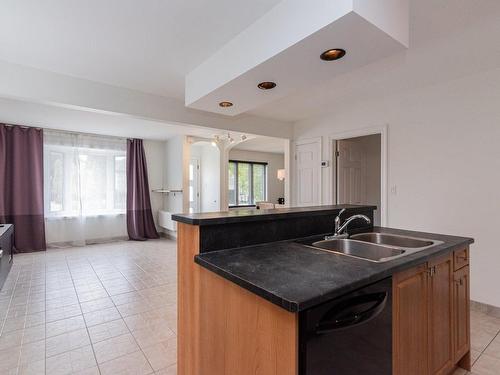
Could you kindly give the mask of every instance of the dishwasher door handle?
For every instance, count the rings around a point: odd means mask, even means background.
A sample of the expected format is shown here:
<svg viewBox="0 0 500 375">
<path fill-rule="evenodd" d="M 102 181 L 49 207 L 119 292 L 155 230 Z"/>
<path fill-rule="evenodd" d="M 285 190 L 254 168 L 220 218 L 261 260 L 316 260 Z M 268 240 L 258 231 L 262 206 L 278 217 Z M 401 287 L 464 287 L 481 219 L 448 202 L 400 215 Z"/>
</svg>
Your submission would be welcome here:
<svg viewBox="0 0 500 375">
<path fill-rule="evenodd" d="M 320 335 L 329 333 L 341 329 L 351 327 L 362 324 L 371 320 L 378 316 L 384 309 L 389 295 L 387 292 L 381 292 L 379 293 L 375 293 L 357 296 L 344 301 L 336 305 L 326 313 L 324 317 L 318 324 L 316 328 L 315 333 Z M 345 310 L 349 311 L 349 315 L 345 316 L 340 314 Z M 372 304 L 369 308 L 363 307 L 367 304 Z M 333 315 L 341 315 L 339 318 L 331 317 Z M 359 311 L 355 310 L 358 305 L 359 307 Z"/>
</svg>

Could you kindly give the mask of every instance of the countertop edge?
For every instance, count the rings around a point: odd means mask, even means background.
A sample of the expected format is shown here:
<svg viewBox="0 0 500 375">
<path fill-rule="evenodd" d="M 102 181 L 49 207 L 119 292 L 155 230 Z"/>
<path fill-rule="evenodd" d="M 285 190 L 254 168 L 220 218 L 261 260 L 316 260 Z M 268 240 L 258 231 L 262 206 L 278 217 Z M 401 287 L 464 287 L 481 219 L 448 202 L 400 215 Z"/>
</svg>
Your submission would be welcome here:
<svg viewBox="0 0 500 375">
<path fill-rule="evenodd" d="M 232 211 L 213 213 L 214 217 L 209 217 L 211 213 L 202 214 L 208 217 L 195 217 L 196 214 L 172 214 L 172 220 L 182 223 L 201 226 L 208 225 L 229 224 L 233 223 L 252 222 L 294 218 L 326 215 L 338 213 L 343 207 L 354 213 L 358 211 L 374 210 L 378 207 L 374 205 L 340 205 L 338 206 L 319 206 L 260 210 L 252 215 L 243 215 L 239 216 L 232 214 Z"/>
</svg>

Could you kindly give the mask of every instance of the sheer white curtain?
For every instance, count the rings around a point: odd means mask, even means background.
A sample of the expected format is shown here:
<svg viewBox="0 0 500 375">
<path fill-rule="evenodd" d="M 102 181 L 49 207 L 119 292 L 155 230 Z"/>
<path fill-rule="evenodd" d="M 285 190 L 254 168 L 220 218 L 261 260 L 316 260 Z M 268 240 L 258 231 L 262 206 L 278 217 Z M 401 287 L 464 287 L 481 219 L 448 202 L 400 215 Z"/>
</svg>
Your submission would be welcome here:
<svg viewBox="0 0 500 375">
<path fill-rule="evenodd" d="M 126 203 L 126 140 L 112 137 L 55 131 L 44 131 L 44 178 L 46 235 L 48 244 L 75 245 L 82 245 L 114 238 L 127 236 L 125 215 Z"/>
</svg>

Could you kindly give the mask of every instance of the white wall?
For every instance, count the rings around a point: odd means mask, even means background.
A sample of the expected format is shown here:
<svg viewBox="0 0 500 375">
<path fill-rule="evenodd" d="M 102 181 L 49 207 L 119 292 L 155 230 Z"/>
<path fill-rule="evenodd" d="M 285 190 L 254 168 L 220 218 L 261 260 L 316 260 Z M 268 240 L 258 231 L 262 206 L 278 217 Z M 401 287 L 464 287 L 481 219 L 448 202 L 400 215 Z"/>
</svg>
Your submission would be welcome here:
<svg viewBox="0 0 500 375">
<path fill-rule="evenodd" d="M 472 74 L 466 77 L 389 96 L 379 95 L 361 103 L 339 106 L 333 113 L 297 122 L 294 130 L 296 139 L 323 136 L 323 159 L 329 159 L 327 135 L 338 132 L 388 124 L 388 186 L 397 192 L 388 195 L 388 226 L 393 227 L 474 237 L 476 242 L 471 249 L 471 296 L 474 300 L 500 306 L 500 294 L 497 289 L 500 282 L 500 254 L 497 235 L 499 224 L 500 201 L 499 197 L 500 173 L 500 69 L 494 69 L 482 73 Z M 322 168 L 323 203 L 330 202 L 331 188 L 327 168 Z"/>
<path fill-rule="evenodd" d="M 231 149 L 229 155 L 229 159 L 236 160 L 247 161 L 268 162 L 267 171 L 268 182 L 267 187 L 267 200 L 274 203 L 277 203 L 278 198 L 284 197 L 284 181 L 277 180 L 277 169 L 284 169 L 284 154 L 269 153 Z"/>
<path fill-rule="evenodd" d="M 191 157 L 199 159 L 200 165 L 200 208 L 201 212 L 210 212 L 219 211 L 220 207 L 220 154 L 218 148 L 214 147 L 209 142 L 198 142 L 191 145 Z"/>
</svg>

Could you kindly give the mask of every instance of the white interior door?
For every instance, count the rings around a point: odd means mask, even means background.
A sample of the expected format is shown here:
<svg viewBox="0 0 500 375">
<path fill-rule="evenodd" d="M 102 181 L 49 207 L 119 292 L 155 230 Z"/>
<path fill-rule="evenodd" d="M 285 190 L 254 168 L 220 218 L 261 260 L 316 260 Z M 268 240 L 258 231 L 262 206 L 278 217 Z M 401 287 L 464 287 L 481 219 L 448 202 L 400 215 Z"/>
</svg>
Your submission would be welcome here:
<svg viewBox="0 0 500 375">
<path fill-rule="evenodd" d="M 321 182 L 320 178 L 321 168 L 320 158 L 321 148 L 321 140 L 315 140 L 311 141 L 303 141 L 296 144 L 295 156 L 296 164 L 296 181 L 297 191 L 296 200 L 297 206 L 312 206 L 320 204 L 320 192 Z"/>
<path fill-rule="evenodd" d="M 189 180 L 189 212 L 191 213 L 200 212 L 200 163 L 199 159 L 191 158 L 189 164 L 189 172 L 188 176 Z"/>
<path fill-rule="evenodd" d="M 337 200 L 338 204 L 364 204 L 366 200 L 366 153 L 363 145 L 359 142 L 344 140 L 339 140 L 337 143 Z"/>
</svg>

